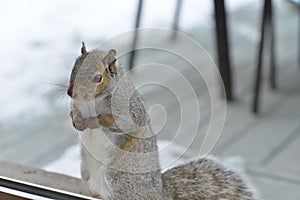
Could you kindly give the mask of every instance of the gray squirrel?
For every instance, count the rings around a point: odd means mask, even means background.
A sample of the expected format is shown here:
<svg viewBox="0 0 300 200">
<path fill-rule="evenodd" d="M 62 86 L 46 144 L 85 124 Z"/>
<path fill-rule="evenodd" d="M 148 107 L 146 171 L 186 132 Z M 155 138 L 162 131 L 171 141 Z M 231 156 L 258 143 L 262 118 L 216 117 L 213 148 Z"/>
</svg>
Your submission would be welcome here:
<svg viewBox="0 0 300 200">
<path fill-rule="evenodd" d="M 243 178 L 235 172 L 223 166 L 218 160 L 211 157 L 203 157 L 175 167 L 161 174 L 155 134 L 151 129 L 148 113 L 141 97 L 128 77 L 125 70 L 120 65 L 116 57 L 116 51 L 112 49 L 107 52 L 97 50 L 87 51 L 84 43 L 82 42 L 81 55 L 75 62 L 71 75 L 67 93 L 72 99 L 70 116 L 74 127 L 80 132 L 82 161 L 81 166 L 81 175 L 83 183 L 88 187 L 94 197 L 98 197 L 105 200 L 118 199 L 131 200 L 157 200 L 161 199 L 166 200 L 192 199 L 207 200 L 255 200 L 254 192 Z"/>
</svg>

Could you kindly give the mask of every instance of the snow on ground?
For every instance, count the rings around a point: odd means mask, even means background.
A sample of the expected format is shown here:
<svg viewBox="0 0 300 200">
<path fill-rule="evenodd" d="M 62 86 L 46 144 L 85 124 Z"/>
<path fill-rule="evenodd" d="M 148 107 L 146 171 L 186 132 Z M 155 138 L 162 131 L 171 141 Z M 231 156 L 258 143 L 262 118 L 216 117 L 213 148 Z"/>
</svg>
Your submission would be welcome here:
<svg viewBox="0 0 300 200">
<path fill-rule="evenodd" d="M 74 60 L 78 55 L 81 40 L 85 40 L 89 44 L 99 43 L 110 36 L 132 29 L 138 0 L 104 0 L 100 1 L 90 0 L 83 1 L 79 0 L 26 0 L 22 1 L 12 0 L 2 2 L 0 9 L 0 22 L 1 26 L 0 39 L 1 46 L 0 53 L 1 64 L 0 83 L 0 106 L 1 112 L 0 125 L 10 126 L 15 122 L 21 123 L 21 119 L 28 122 L 37 117 L 53 112 L 52 106 L 53 102 L 49 102 L 49 93 L 56 92 L 60 90 L 54 83 L 66 83 Z M 181 30 L 186 31 L 196 26 L 204 26 L 213 24 L 211 14 L 213 0 L 185 0 L 182 7 Z M 175 5 L 175 0 L 153 1 L 145 1 L 142 27 L 158 27 L 171 28 Z M 226 0 L 228 10 L 233 10 L 257 0 Z"/>
<path fill-rule="evenodd" d="M 55 172 L 59 173 L 64 174 L 75 177 L 80 177 L 80 147 L 79 143 L 68 148 L 61 156 L 61 157 L 54 161 L 44 166 L 43 169 L 48 171 Z"/>
</svg>

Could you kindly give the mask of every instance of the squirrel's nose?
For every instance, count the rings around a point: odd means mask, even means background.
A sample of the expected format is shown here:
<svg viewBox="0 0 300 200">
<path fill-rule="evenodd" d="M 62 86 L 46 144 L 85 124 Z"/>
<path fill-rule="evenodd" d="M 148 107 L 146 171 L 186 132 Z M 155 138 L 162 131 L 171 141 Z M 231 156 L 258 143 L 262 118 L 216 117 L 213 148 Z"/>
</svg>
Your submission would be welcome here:
<svg viewBox="0 0 300 200">
<path fill-rule="evenodd" d="M 67 93 L 71 98 L 73 94 L 72 95 L 73 91 L 72 93 L 72 88 L 69 88 L 67 91 Z"/>
</svg>

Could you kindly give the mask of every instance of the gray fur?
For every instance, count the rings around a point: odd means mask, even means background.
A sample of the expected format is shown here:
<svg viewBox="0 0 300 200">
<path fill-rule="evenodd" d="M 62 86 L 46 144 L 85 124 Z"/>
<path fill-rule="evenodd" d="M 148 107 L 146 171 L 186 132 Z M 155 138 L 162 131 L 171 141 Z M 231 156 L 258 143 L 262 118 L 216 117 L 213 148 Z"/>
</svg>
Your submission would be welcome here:
<svg viewBox="0 0 300 200">
<path fill-rule="evenodd" d="M 204 157 L 173 168 L 165 172 L 162 176 L 163 180 L 164 196 L 168 198 L 165 199 L 184 200 L 190 200 L 194 199 L 205 200 L 209 199 L 214 200 L 214 199 L 247 200 L 251 200 L 255 199 L 253 191 L 245 181 L 242 177 L 235 172 L 223 166 L 217 159 L 210 157 Z"/>
<path fill-rule="evenodd" d="M 82 180 L 90 189 L 94 196 L 99 195 L 103 199 L 122 199 L 126 200 L 135 199 L 171 199 L 177 200 L 180 199 L 203 199 L 217 200 L 221 199 L 234 200 L 254 200 L 253 192 L 242 177 L 231 170 L 226 168 L 215 159 L 209 158 L 201 158 L 173 168 L 162 174 L 160 169 L 155 135 L 151 131 L 150 122 L 146 108 L 141 97 L 135 89 L 132 83 L 127 77 L 125 71 L 118 65 L 111 70 L 106 71 L 111 73 L 110 81 L 106 88 L 99 94 L 95 94 L 96 86 L 92 85 L 90 80 L 97 71 L 105 71 L 107 61 L 112 60 L 115 52 L 107 53 L 98 50 L 94 50 L 86 53 L 81 57 L 76 62 L 72 72 L 69 89 L 74 90 L 81 98 L 85 97 L 89 101 L 83 102 L 79 102 L 73 101 L 73 107 L 77 106 L 86 118 L 107 113 L 112 113 L 118 120 L 109 127 L 100 127 L 93 129 L 86 128 L 80 135 L 82 144 L 82 161 L 81 168 Z M 90 102 L 93 96 L 97 98 Z M 74 77 L 80 79 L 75 82 Z"/>
</svg>

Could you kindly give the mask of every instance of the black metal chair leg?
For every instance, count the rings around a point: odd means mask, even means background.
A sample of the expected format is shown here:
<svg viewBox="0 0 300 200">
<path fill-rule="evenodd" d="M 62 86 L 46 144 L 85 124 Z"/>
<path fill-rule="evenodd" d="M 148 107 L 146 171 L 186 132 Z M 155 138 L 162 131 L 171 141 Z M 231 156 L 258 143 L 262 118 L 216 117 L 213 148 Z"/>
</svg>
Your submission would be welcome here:
<svg viewBox="0 0 300 200">
<path fill-rule="evenodd" d="M 224 0 L 214 0 L 215 17 L 216 27 L 217 44 L 218 54 L 218 64 L 221 76 L 224 84 L 225 90 L 225 95 L 227 100 L 230 101 L 233 99 L 232 88 L 231 70 L 230 63 L 229 49 L 227 32 L 226 17 L 226 11 L 225 7 Z"/>
<path fill-rule="evenodd" d="M 261 86 L 262 66 L 263 53 L 265 40 L 266 28 L 267 22 L 270 21 L 269 18 L 269 9 L 271 5 L 271 0 L 265 0 L 264 5 L 262 18 L 261 33 L 260 43 L 259 43 L 258 62 L 256 72 L 256 78 L 254 88 L 254 92 L 253 107 L 252 111 L 255 113 L 258 113 L 259 107 L 259 101 Z M 270 23 L 269 26 L 271 25 Z M 272 41 L 271 44 L 272 46 Z"/>
<path fill-rule="evenodd" d="M 276 89 L 276 64 L 275 57 L 276 59 L 275 52 L 275 35 L 274 18 L 273 11 L 272 0 L 269 0 L 268 13 L 267 11 L 268 17 L 269 26 L 270 42 L 270 88 L 272 89 Z"/>
<path fill-rule="evenodd" d="M 135 51 L 137 45 L 138 37 L 138 30 L 137 30 L 140 26 L 140 21 L 142 13 L 143 0 L 139 0 L 137 12 L 135 25 L 135 29 L 136 29 L 134 33 L 134 36 L 132 46 L 132 50 L 129 61 L 129 69 L 132 69 L 134 67 L 135 55 L 136 52 Z"/>
<path fill-rule="evenodd" d="M 298 44 L 298 52 L 299 50 L 298 55 L 299 53 L 298 58 L 298 64 L 300 69 L 300 6 L 298 6 L 298 30 L 299 28 L 298 32 L 299 30 L 298 37 L 298 41 L 299 39 Z"/>
<path fill-rule="evenodd" d="M 274 32 L 273 32 L 271 37 L 272 37 L 271 45 L 270 49 L 271 47 L 271 61 L 270 66 L 271 64 L 270 75 L 270 88 L 274 90 L 277 88 L 276 79 L 276 70 L 275 53 L 275 49 L 274 45 L 275 47 L 274 36 Z"/>
<path fill-rule="evenodd" d="M 182 1 L 184 0 L 177 0 L 176 5 L 174 17 L 172 28 L 174 31 L 178 31 L 178 27 L 180 26 L 178 26 L 181 13 Z M 175 32 L 172 36 L 172 37 L 174 40 L 177 34 Z"/>
</svg>

